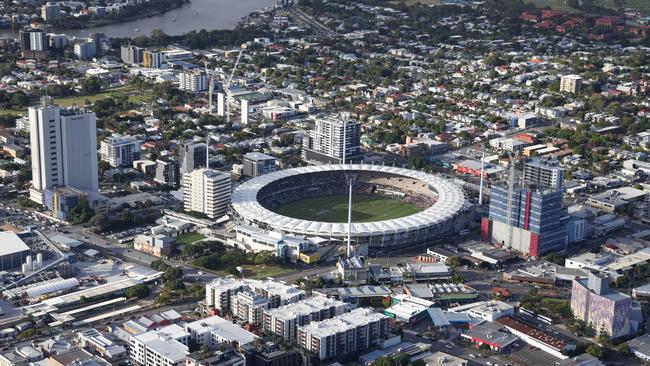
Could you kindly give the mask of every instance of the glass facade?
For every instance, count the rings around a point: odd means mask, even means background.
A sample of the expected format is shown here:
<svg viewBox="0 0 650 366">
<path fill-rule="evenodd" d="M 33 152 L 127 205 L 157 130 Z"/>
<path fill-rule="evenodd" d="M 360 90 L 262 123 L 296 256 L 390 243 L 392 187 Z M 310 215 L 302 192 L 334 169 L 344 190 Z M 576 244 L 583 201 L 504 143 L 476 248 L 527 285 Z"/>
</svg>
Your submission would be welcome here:
<svg viewBox="0 0 650 366">
<path fill-rule="evenodd" d="M 506 224 L 511 224 L 516 227 L 529 231 L 538 237 L 538 254 L 542 255 L 554 250 L 564 250 L 567 242 L 566 224 L 563 220 L 566 215 L 562 200 L 564 194 L 560 191 L 550 192 L 535 191 L 522 188 L 514 188 L 512 202 L 512 213 L 508 219 L 508 187 L 494 186 L 491 189 L 491 196 L 489 214 L 489 219 Z"/>
</svg>

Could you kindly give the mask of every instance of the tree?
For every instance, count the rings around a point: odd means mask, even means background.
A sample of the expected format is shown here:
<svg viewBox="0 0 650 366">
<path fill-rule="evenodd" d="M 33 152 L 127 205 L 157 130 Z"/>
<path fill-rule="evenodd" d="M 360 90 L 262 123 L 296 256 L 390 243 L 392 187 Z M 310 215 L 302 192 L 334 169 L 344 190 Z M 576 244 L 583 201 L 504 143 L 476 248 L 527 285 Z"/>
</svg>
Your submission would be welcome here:
<svg viewBox="0 0 650 366">
<path fill-rule="evenodd" d="M 452 283 L 464 283 L 465 279 L 464 278 L 461 274 L 457 273 L 454 273 L 451 278 Z"/>
<path fill-rule="evenodd" d="M 104 230 L 108 228 L 110 225 L 110 220 L 103 214 L 99 213 L 91 217 L 89 221 L 87 222 L 92 225 L 100 228 L 100 230 Z"/>
<path fill-rule="evenodd" d="M 619 352 L 624 355 L 630 355 L 631 353 L 631 351 L 627 342 L 622 344 L 618 347 L 618 352 Z"/>
<path fill-rule="evenodd" d="M 195 300 L 200 300 L 205 298 L 205 287 L 201 285 L 197 284 L 194 284 L 189 287 L 188 292 Z"/>
<path fill-rule="evenodd" d="M 462 263 L 462 258 L 459 256 L 449 256 L 445 262 L 446 265 L 452 267 L 457 267 L 461 265 Z"/>
<path fill-rule="evenodd" d="M 612 342 L 611 337 L 608 332 L 608 331 L 602 326 L 599 332 L 598 341 L 603 347 L 612 347 Z"/>
<path fill-rule="evenodd" d="M 604 349 L 598 345 L 592 344 L 586 350 L 586 352 L 595 357 L 599 359 L 601 359 L 604 357 L 605 353 Z"/>
<path fill-rule="evenodd" d="M 94 212 L 90 209 L 86 195 L 79 196 L 78 204 L 70 210 L 71 219 L 73 224 L 78 224 L 87 222 L 92 216 Z"/>
<path fill-rule="evenodd" d="M 169 303 L 172 299 L 174 294 L 170 291 L 164 290 L 156 297 L 155 302 L 157 304 L 165 304 Z"/>
<path fill-rule="evenodd" d="M 127 289 L 126 292 L 126 296 L 129 298 L 144 298 L 150 295 L 150 289 L 147 285 L 140 284 Z"/>
<path fill-rule="evenodd" d="M 101 81 L 98 77 L 92 76 L 93 77 L 86 78 L 82 81 L 81 86 L 82 91 L 86 93 L 96 93 L 100 91 L 101 89 Z"/>
</svg>

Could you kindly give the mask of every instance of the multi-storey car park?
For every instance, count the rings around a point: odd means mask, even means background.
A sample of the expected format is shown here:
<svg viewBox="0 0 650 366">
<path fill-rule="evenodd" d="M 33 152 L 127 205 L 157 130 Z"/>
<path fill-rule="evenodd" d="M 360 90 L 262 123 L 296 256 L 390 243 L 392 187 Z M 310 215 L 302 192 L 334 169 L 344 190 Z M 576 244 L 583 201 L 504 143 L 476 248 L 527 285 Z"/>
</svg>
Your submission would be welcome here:
<svg viewBox="0 0 650 366">
<path fill-rule="evenodd" d="M 237 187 L 232 196 L 232 214 L 241 222 L 268 230 L 296 236 L 316 238 L 322 243 L 340 244 L 346 242 L 348 229 L 346 222 L 321 222 L 286 216 L 277 213 L 278 208 L 290 203 L 309 198 L 347 194 L 349 179 L 353 180 L 353 191 L 355 195 L 382 195 L 399 198 L 407 203 L 417 205 L 422 210 L 414 214 L 381 221 L 362 222 L 358 221 L 351 224 L 351 240 L 354 245 L 366 245 L 372 253 L 381 252 L 434 240 L 453 232 L 455 219 L 463 210 L 466 200 L 465 192 L 457 185 L 441 177 L 408 169 L 375 165 L 350 164 L 311 166 L 284 170 L 271 173 L 252 179 Z"/>
</svg>

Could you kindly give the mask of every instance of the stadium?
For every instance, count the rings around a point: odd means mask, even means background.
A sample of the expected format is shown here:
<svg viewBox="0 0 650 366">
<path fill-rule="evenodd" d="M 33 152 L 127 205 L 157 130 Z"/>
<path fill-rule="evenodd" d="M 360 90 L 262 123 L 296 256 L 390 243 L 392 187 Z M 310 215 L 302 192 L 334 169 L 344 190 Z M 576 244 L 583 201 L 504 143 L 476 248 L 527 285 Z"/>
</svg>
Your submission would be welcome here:
<svg viewBox="0 0 650 366">
<path fill-rule="evenodd" d="M 373 165 L 348 164 L 312 166 L 289 169 L 266 174 L 252 179 L 242 184 L 233 191 L 231 212 L 237 221 L 263 229 L 296 236 L 312 238 L 327 244 L 343 244 L 347 238 L 347 200 L 349 179 L 353 180 L 353 193 L 351 239 L 355 246 L 367 246 L 372 253 L 387 251 L 392 249 L 427 242 L 453 232 L 455 218 L 462 212 L 466 200 L 464 191 L 457 185 L 441 177 L 403 168 Z"/>
</svg>

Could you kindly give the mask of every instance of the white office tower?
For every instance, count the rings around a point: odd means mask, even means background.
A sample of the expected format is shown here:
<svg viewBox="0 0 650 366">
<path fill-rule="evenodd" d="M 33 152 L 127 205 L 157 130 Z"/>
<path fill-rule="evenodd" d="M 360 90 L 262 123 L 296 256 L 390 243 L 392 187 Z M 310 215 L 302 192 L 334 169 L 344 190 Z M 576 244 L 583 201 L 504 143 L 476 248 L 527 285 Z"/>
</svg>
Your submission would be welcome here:
<svg viewBox="0 0 650 366">
<path fill-rule="evenodd" d="M 107 137 L 101 142 L 100 151 L 101 160 L 107 162 L 111 167 L 130 166 L 132 165 L 133 161 L 140 159 L 141 154 L 140 143 L 142 142 L 131 136 L 125 136 L 118 134 L 114 134 L 111 136 Z"/>
<path fill-rule="evenodd" d="M 96 130 L 96 117 L 94 113 L 86 113 L 76 109 L 61 109 L 57 106 L 44 105 L 40 107 L 30 107 L 29 111 L 32 158 L 32 187 L 30 191 L 30 199 L 43 205 L 43 191 L 57 187 L 68 186 L 89 193 L 98 193 L 98 176 Z"/>
<path fill-rule="evenodd" d="M 225 94 L 221 92 L 220 92 L 218 93 L 217 94 L 217 115 L 222 117 L 225 116 Z"/>
<path fill-rule="evenodd" d="M 214 220 L 226 214 L 231 198 L 231 178 L 229 174 L 210 169 L 197 169 L 190 173 L 185 174 L 183 178 L 183 189 L 184 207 L 186 211 L 193 211 L 203 213 Z"/>
<path fill-rule="evenodd" d="M 241 102 L 241 124 L 246 125 L 248 124 L 249 118 L 249 104 L 248 100 L 242 99 Z"/>
</svg>

